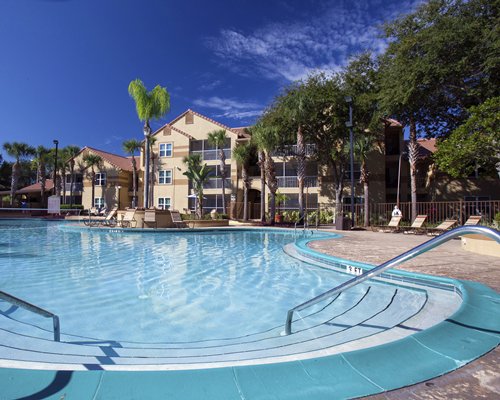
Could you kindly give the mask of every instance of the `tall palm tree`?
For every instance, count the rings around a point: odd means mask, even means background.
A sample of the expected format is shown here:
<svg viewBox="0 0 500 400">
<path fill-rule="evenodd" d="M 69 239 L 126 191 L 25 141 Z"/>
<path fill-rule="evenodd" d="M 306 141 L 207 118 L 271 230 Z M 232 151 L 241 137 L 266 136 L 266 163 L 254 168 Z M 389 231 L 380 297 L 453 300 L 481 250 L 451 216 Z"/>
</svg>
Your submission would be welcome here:
<svg viewBox="0 0 500 400">
<path fill-rule="evenodd" d="M 145 138 L 145 166 L 144 189 L 144 207 L 147 208 L 150 206 L 149 197 L 149 183 L 150 161 L 150 147 L 149 143 L 151 132 L 151 128 L 149 123 L 151 119 L 160 119 L 167 113 L 170 108 L 170 96 L 166 89 L 158 85 L 148 92 L 141 80 L 137 79 L 129 83 L 128 91 L 130 95 L 135 101 L 137 114 L 140 120 L 144 122 L 143 131 Z"/>
<path fill-rule="evenodd" d="M 126 141 L 122 145 L 125 153 L 131 156 L 132 163 L 133 169 L 133 195 L 132 206 L 133 208 L 137 207 L 137 165 L 135 157 L 135 153 L 142 149 L 142 144 L 139 140 L 131 139 Z"/>
<path fill-rule="evenodd" d="M 253 145 L 247 141 L 246 143 L 238 144 L 234 149 L 232 155 L 236 161 L 237 165 L 241 167 L 243 184 L 244 191 L 243 210 L 243 220 L 246 221 L 248 220 L 248 193 L 250 186 L 250 180 L 248 172 L 248 165 L 251 159 L 253 152 Z"/>
<path fill-rule="evenodd" d="M 263 155 L 262 165 L 264 165 L 267 186 L 270 192 L 270 224 L 274 225 L 276 209 L 276 193 L 278 190 L 278 181 L 276 177 L 275 165 L 273 160 L 271 154 L 277 147 L 278 143 L 278 133 L 275 127 L 261 120 L 257 122 L 255 126 L 251 129 L 252 139 L 257 148 Z"/>
<path fill-rule="evenodd" d="M 374 150 L 380 150 L 375 139 L 376 138 L 366 132 L 364 135 L 357 135 L 354 144 L 354 151 L 356 159 L 360 162 L 360 182 L 363 186 L 364 196 L 364 225 L 365 227 L 369 226 L 369 178 L 370 172 L 367 167 L 368 154 Z"/>
<path fill-rule="evenodd" d="M 152 136 L 149 140 L 150 148 L 150 162 L 151 166 L 150 171 L 150 177 L 149 181 L 150 187 L 150 191 L 149 198 L 152 205 L 154 205 L 154 187 L 156 180 L 156 170 L 157 166 L 156 164 L 158 160 L 158 154 L 154 152 L 154 146 L 157 140 L 157 137 Z"/>
<path fill-rule="evenodd" d="M 95 206 L 94 202 L 95 200 L 95 168 L 101 167 L 100 166 L 102 162 L 102 158 L 96 154 L 88 153 L 83 157 L 83 161 L 86 168 L 90 168 L 91 170 L 92 192 L 92 200 L 91 207 Z"/>
<path fill-rule="evenodd" d="M 77 146 L 70 145 L 65 147 L 65 153 L 67 157 L 66 163 L 69 164 L 70 180 L 70 201 L 71 207 L 73 207 L 74 201 L 74 194 L 75 172 L 75 158 L 79 153 L 81 149 Z"/>
<path fill-rule="evenodd" d="M 200 154 L 191 154 L 183 158 L 183 163 L 187 166 L 187 170 L 183 174 L 189 178 L 191 182 L 193 189 L 194 193 L 197 198 L 197 209 L 196 213 L 201 220 L 203 213 L 203 186 L 209 180 L 210 171 L 206 163 L 202 164 L 202 159 Z"/>
<path fill-rule="evenodd" d="M 45 198 L 46 180 L 47 174 L 46 167 L 49 160 L 50 150 L 45 147 L 40 145 L 36 149 L 34 161 L 36 164 L 37 170 L 38 182 L 40 182 L 40 192 L 41 206 L 44 207 L 45 205 Z"/>
<path fill-rule="evenodd" d="M 208 142 L 209 144 L 218 148 L 218 155 L 220 163 L 219 166 L 219 173 L 221 180 L 223 214 L 226 214 L 226 201 L 225 192 L 226 176 L 227 176 L 225 163 L 226 159 L 224 147 L 226 140 L 225 130 L 221 129 L 222 130 L 216 130 L 208 133 Z"/>
<path fill-rule="evenodd" d="M 21 169 L 21 160 L 27 157 L 34 155 L 36 151 L 33 147 L 28 145 L 24 143 L 15 142 L 9 143 L 7 142 L 3 144 L 4 150 L 12 157 L 16 160 L 12 166 L 11 187 L 10 202 L 11 208 L 14 204 L 14 198 L 17 188 L 18 182 L 20 177 Z"/>
</svg>

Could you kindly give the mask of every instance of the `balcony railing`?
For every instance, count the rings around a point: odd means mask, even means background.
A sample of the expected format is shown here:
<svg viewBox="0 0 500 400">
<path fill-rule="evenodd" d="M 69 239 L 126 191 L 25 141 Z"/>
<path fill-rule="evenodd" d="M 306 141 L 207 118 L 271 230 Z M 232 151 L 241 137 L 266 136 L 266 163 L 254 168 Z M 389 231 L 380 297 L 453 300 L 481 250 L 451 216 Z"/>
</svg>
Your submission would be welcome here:
<svg viewBox="0 0 500 400">
<path fill-rule="evenodd" d="M 278 177 L 277 178 L 278 182 L 278 186 L 284 188 L 293 188 L 298 187 L 298 181 L 297 176 L 280 176 Z M 318 183 L 318 180 L 316 176 L 306 176 L 305 179 L 304 186 L 307 187 L 316 187 L 318 186 L 317 181 Z"/>
<path fill-rule="evenodd" d="M 222 188 L 222 179 L 220 178 L 212 178 L 208 180 L 203 186 L 204 189 L 218 189 Z M 228 188 L 229 188 L 231 184 L 231 180 L 230 179 L 226 179 L 225 187 Z"/>
<path fill-rule="evenodd" d="M 296 155 L 297 153 L 297 145 L 287 145 L 282 149 L 278 151 L 272 152 L 272 156 L 281 157 L 292 157 Z M 307 156 L 311 156 L 315 154 L 316 152 L 316 145 L 314 144 L 306 144 L 305 147 L 305 155 Z"/>
<path fill-rule="evenodd" d="M 74 183 L 73 186 L 73 191 L 75 192 L 79 192 L 83 191 L 83 183 Z M 64 187 L 64 191 L 69 192 L 71 189 L 71 184 L 69 183 L 65 183 Z"/>
<path fill-rule="evenodd" d="M 190 154 L 200 154 L 203 160 L 207 161 L 214 160 L 218 160 L 219 158 L 219 150 L 210 150 L 200 151 L 196 150 L 198 151 L 190 151 Z M 224 149 L 224 153 L 226 157 L 226 159 L 230 159 L 231 157 L 231 149 Z"/>
</svg>

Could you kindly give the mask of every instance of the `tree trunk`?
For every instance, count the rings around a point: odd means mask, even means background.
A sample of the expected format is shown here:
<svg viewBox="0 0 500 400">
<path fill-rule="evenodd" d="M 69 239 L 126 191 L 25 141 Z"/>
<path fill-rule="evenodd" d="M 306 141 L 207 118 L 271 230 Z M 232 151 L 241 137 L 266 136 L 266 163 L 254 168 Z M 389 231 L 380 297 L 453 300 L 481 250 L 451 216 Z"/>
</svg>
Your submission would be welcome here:
<svg viewBox="0 0 500 400">
<path fill-rule="evenodd" d="M 70 163 L 70 175 L 71 173 L 70 180 L 70 207 L 73 207 L 74 201 L 74 182 L 75 178 L 74 171 L 74 160 L 72 159 Z"/>
<path fill-rule="evenodd" d="M 225 183 L 226 176 L 225 161 L 226 159 L 225 154 L 223 149 L 219 149 L 219 151 L 220 167 L 219 165 L 221 180 L 222 180 L 221 184 L 222 190 L 222 196 L 223 214 L 226 214 L 225 189 Z"/>
<path fill-rule="evenodd" d="M 137 178 L 136 161 L 134 156 L 132 153 L 133 178 L 133 194 L 132 207 L 135 208 L 137 207 Z M 127 188 L 127 193 L 128 191 L 128 186 Z"/>
<path fill-rule="evenodd" d="M 95 205 L 95 172 L 93 168 L 92 169 L 91 177 L 92 179 L 92 185 L 91 198 L 92 202 L 91 203 L 91 207 L 94 207 Z"/>
<path fill-rule="evenodd" d="M 304 141 L 304 137 L 301 125 L 299 125 L 297 132 L 297 151 L 296 155 L 297 165 L 297 175 L 299 194 L 298 193 L 299 209 L 299 222 L 302 222 L 304 219 L 304 188 L 306 168 L 306 162 Z"/>
<path fill-rule="evenodd" d="M 13 208 L 15 195 L 17 188 L 20 172 L 20 164 L 18 160 L 16 160 L 12 167 L 11 187 L 10 196 L 11 196 L 10 201 L 10 206 Z"/>
<path fill-rule="evenodd" d="M 155 153 L 151 150 L 151 163 L 150 184 L 150 192 L 149 203 L 148 208 L 152 206 L 154 207 L 154 194 L 155 174 L 155 167 L 156 157 Z"/>
<path fill-rule="evenodd" d="M 370 217 L 369 212 L 369 173 L 366 166 L 366 160 L 363 160 L 361 164 L 361 172 L 360 181 L 363 185 L 364 193 L 364 226 L 367 227 L 369 226 Z"/>
<path fill-rule="evenodd" d="M 278 182 L 276 176 L 275 166 L 271 155 L 265 152 L 265 164 L 266 182 L 269 189 L 271 195 L 270 202 L 270 224 L 274 225 L 275 221 L 276 207 L 276 193 L 278 189 Z"/>
<path fill-rule="evenodd" d="M 39 162 L 39 170 L 38 168 L 40 186 L 41 192 L 40 190 L 41 202 L 41 207 L 43 208 L 46 206 L 45 201 L 46 177 L 46 170 L 44 162 Z"/>
<path fill-rule="evenodd" d="M 411 222 L 415 219 L 417 215 L 417 178 L 416 174 L 417 172 L 418 150 L 417 135 L 416 128 L 416 124 L 413 118 L 410 118 L 410 131 L 408 148 L 408 152 L 410 167 L 411 198 Z"/>
<path fill-rule="evenodd" d="M 248 172 L 246 166 L 242 166 L 242 178 L 243 182 L 244 192 L 243 203 L 244 201 L 243 208 L 243 219 L 244 221 L 248 221 L 248 195 L 249 183 Z"/>
<path fill-rule="evenodd" d="M 260 168 L 261 180 L 261 199 L 260 206 L 261 204 L 260 214 L 261 222 L 265 222 L 265 197 L 266 189 L 265 191 L 266 186 L 265 169 L 265 154 L 263 151 L 259 151 L 258 157 L 259 159 L 258 164 Z"/>
</svg>

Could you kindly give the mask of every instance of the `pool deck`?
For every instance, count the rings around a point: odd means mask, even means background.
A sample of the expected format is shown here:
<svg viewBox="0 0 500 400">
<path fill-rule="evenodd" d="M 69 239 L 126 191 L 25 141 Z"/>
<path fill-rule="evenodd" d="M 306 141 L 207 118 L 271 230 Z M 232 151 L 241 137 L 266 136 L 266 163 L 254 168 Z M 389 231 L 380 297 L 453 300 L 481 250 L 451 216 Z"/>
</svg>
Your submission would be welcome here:
<svg viewBox="0 0 500 400">
<path fill-rule="evenodd" d="M 367 397 L 369 399 L 412 399 L 416 400 L 429 399 L 443 399 L 454 398 L 459 399 L 500 398 L 500 346 L 486 355 L 455 371 L 429 381 L 386 393 Z M 500 293 L 500 257 L 486 256 L 469 252 L 462 249 L 460 240 L 453 240 L 439 247 L 401 265 L 400 269 L 440 276 L 445 276 L 465 280 L 481 282 Z M 339 231 L 329 230 L 343 235 L 348 240 L 330 240 L 313 242 L 308 245 L 317 251 L 338 257 L 374 264 L 378 264 L 388 260 L 432 238 L 425 235 L 408 235 L 401 233 L 384 233 L 368 231 Z"/>
</svg>

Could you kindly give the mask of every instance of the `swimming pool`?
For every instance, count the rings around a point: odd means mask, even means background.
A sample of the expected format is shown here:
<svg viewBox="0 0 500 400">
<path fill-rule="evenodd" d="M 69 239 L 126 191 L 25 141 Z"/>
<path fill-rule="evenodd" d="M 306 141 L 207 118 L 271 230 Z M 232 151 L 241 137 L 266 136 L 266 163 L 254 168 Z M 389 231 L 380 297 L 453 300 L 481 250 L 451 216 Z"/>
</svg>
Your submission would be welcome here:
<svg viewBox="0 0 500 400">
<path fill-rule="evenodd" d="M 260 230 L 175 231 L 165 232 L 82 229 L 66 224 L 26 221 L 0 221 L 1 289 L 60 315 L 62 331 L 61 343 L 54 343 L 49 322 L 0 301 L 0 364 L 5 367 L 69 370 L 184 370 L 186 374 L 213 368 L 276 365 L 293 367 L 295 360 L 333 360 L 336 355 L 342 357 L 344 370 L 357 364 L 346 355 L 365 351 L 365 362 L 372 358 L 368 355 L 387 345 L 399 346 L 404 340 L 435 329 L 462 306 L 463 293 L 449 280 L 416 280 L 414 274 L 396 282 L 390 277 L 357 287 L 299 314 L 294 322 L 293 335 L 283 336 L 283 324 L 287 309 L 352 277 L 345 273 L 347 266 L 323 257 L 311 257 L 304 239 L 297 240 L 292 231 Z M 372 384 L 371 394 L 391 387 Z M 356 268 L 370 267 L 352 263 Z"/>
</svg>

